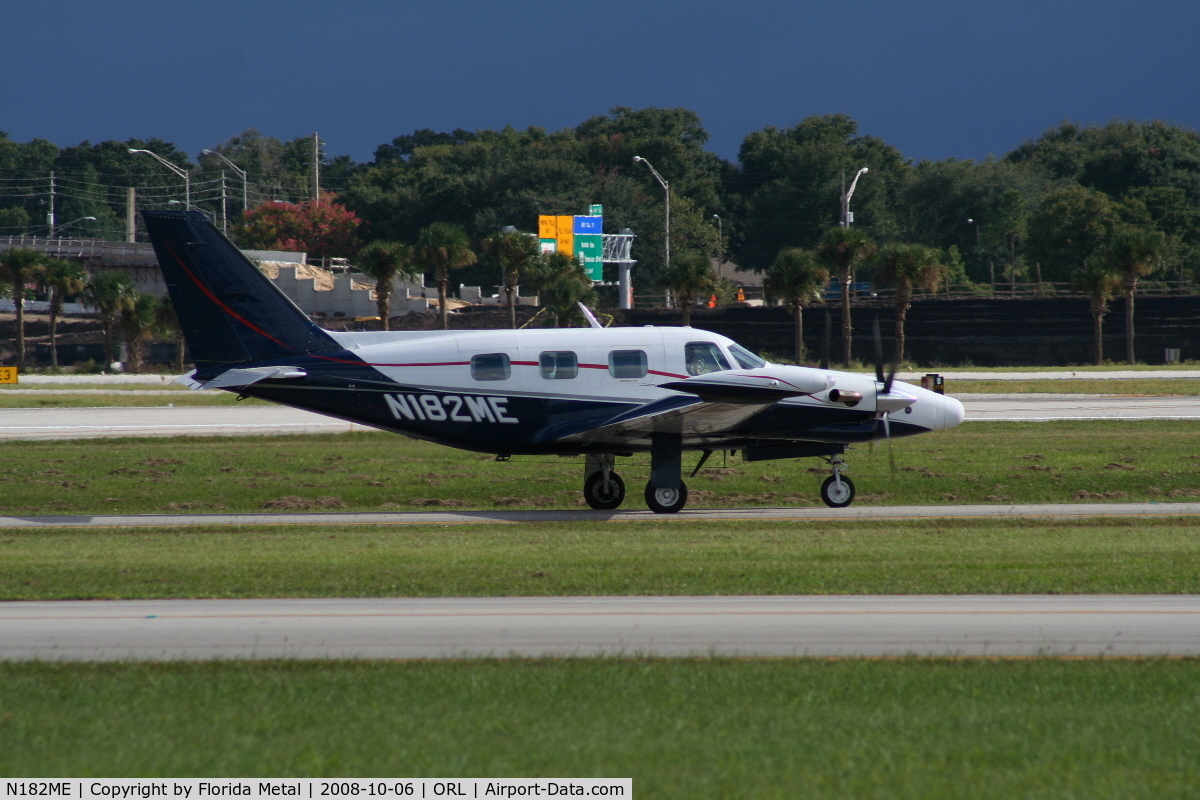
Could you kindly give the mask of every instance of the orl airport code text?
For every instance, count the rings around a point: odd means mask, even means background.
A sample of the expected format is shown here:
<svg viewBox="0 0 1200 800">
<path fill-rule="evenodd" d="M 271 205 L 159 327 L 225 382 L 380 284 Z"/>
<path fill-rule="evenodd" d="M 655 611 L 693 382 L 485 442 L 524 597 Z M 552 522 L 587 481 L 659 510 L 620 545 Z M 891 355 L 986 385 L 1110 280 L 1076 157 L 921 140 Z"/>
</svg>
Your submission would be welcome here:
<svg viewBox="0 0 1200 800">
<path fill-rule="evenodd" d="M 452 779 L 253 779 L 239 778 L 217 779 L 67 779 L 4 782 L 4 798 L 45 798 L 77 800 L 152 800 L 157 797 L 178 800 L 213 800 L 217 798 L 237 798 L 241 800 L 261 800 L 292 797 L 313 800 L 356 798 L 421 799 L 428 798 L 556 798 L 581 797 L 632 798 L 632 779 Z"/>
</svg>

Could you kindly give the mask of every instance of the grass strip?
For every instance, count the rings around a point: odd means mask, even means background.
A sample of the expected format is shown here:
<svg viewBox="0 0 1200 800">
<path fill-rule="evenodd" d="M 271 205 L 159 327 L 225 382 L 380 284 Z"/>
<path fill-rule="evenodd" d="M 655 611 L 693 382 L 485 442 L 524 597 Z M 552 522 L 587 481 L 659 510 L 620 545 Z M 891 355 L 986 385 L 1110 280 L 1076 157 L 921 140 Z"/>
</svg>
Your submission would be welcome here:
<svg viewBox="0 0 1200 800">
<path fill-rule="evenodd" d="M 582 458 L 519 457 L 507 462 L 382 432 L 304 436 L 32 441 L 5 442 L 0 450 L 0 513 L 22 515 L 138 513 L 335 509 L 370 511 L 436 508 L 581 508 Z M 1200 444 L 1191 421 L 1079 421 L 1073 422 L 969 424 L 944 432 L 894 441 L 897 473 L 889 474 L 887 445 L 853 448 L 847 459 L 859 492 L 855 503 L 876 505 L 1081 502 L 1183 500 L 1200 496 Z M 697 476 L 687 478 L 690 508 L 818 506 L 818 488 L 829 469 L 815 458 L 747 463 L 719 452 Z M 640 507 L 649 458 L 641 454 L 616 464 L 627 485 L 627 507 Z M 699 454 L 684 454 L 687 472 Z"/>
<path fill-rule="evenodd" d="M 1200 524 L 1190 519 L 1135 520 L 1111 518 L 1081 521 L 927 520 L 908 522 L 736 522 L 671 520 L 624 525 L 597 523 L 478 524 L 454 526 L 282 526 L 274 528 L 79 529 L 7 531 L 0 540 L 0 600 L 112 598 L 287 597 L 829 594 L 1200 593 Z"/>
<path fill-rule="evenodd" d="M 946 392 L 951 395 L 967 395 L 979 393 L 1010 394 L 1080 394 L 1146 396 L 1192 396 L 1200 394 L 1200 379 L 1133 379 L 1073 380 L 1069 379 L 1043 380 L 960 380 L 949 378 L 946 383 Z"/>
<path fill-rule="evenodd" d="M 989 661 L 973 660 L 682 660 L 603 659 L 388 663 L 0 664 L 0 772 L 12 776 L 210 776 L 633 777 L 635 796 L 661 798 L 776 797 L 1000 798 L 1023 797 L 1153 798 L 1192 796 L 1200 781 L 1200 660 Z"/>
</svg>

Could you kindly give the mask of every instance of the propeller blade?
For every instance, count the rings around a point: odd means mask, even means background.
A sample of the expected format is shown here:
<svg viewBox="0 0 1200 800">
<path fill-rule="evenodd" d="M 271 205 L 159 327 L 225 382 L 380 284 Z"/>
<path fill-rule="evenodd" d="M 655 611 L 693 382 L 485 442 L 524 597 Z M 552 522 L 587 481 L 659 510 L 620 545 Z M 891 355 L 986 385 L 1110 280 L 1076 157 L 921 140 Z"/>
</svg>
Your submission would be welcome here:
<svg viewBox="0 0 1200 800">
<path fill-rule="evenodd" d="M 894 451 L 890 430 L 890 414 L 886 411 L 882 417 L 888 450 L 890 471 L 893 476 L 897 473 Z"/>
<path fill-rule="evenodd" d="M 883 387 L 879 394 L 890 394 L 899 361 L 897 352 L 889 363 L 886 376 L 884 370 L 884 362 L 882 340 L 878 316 L 873 322 L 873 342 L 875 374 L 877 382 L 882 383 Z"/>
<path fill-rule="evenodd" d="M 883 383 L 885 379 L 883 368 L 883 355 L 882 342 L 878 317 L 876 317 L 873 324 L 873 358 L 875 369 L 875 373 L 877 382 Z"/>
<path fill-rule="evenodd" d="M 821 341 L 820 368 L 824 370 L 828 370 L 830 364 L 829 359 L 831 335 L 831 316 L 828 310 L 825 311 L 823 335 Z"/>
</svg>

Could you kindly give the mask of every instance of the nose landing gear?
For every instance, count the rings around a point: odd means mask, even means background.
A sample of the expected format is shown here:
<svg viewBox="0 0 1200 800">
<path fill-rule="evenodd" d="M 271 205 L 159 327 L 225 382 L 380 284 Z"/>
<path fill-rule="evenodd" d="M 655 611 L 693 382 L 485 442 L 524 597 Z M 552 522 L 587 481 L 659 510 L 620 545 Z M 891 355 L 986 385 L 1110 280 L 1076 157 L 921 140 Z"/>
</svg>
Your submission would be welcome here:
<svg viewBox="0 0 1200 800">
<path fill-rule="evenodd" d="M 615 458 L 613 454 L 587 455 L 585 466 L 586 474 L 583 491 L 585 501 L 592 508 L 598 510 L 610 510 L 618 508 L 624 500 L 626 490 L 624 481 L 614 470 Z"/>
<path fill-rule="evenodd" d="M 828 506 L 834 508 L 840 508 L 848 506 L 852 503 L 855 496 L 855 487 L 852 481 L 841 473 L 846 464 L 840 456 L 835 455 L 827 459 L 834 473 L 823 482 L 820 492 L 822 501 Z"/>
</svg>

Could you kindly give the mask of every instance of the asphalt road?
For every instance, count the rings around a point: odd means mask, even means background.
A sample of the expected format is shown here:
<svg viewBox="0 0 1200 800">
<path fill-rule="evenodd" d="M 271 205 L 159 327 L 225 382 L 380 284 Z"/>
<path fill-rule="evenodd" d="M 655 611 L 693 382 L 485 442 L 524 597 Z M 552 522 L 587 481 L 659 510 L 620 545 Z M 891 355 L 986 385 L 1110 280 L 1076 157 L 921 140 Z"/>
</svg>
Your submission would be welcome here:
<svg viewBox="0 0 1200 800">
<path fill-rule="evenodd" d="M 192 436 L 321 433 L 333 433 L 370 429 L 310 412 L 279 406 L 249 406 L 241 407 L 176 407 L 24 408 L 0 410 L 0 440 L 68 439 L 125 436 Z M 1200 420 L 1200 397 L 1127 397 L 1123 396 L 1014 394 L 1010 395 L 961 395 L 968 421 L 1040 421 L 1086 419 L 1133 420 L 1137 419 Z"/>
<path fill-rule="evenodd" d="M 373 659 L 581 656 L 911 656 L 1200 656 L 1200 596 L 1114 596 L 880 596 L 457 598 L 76 601 L 0 603 L 0 660 L 40 660 Z"/>
</svg>

